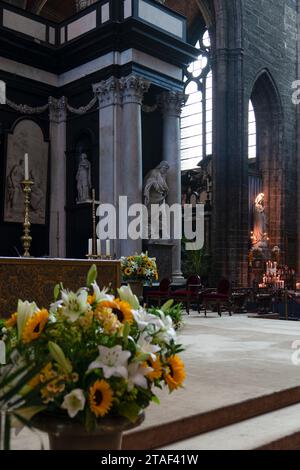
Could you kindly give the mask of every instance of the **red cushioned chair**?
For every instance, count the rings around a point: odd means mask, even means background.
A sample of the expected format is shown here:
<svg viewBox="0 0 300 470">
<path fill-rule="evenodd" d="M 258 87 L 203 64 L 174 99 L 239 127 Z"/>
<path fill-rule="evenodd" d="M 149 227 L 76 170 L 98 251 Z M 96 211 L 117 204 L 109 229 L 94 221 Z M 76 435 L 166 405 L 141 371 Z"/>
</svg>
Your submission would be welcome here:
<svg viewBox="0 0 300 470">
<path fill-rule="evenodd" d="M 155 301 L 158 305 L 160 308 L 162 301 L 166 301 L 170 296 L 170 286 L 171 282 L 170 279 L 165 278 L 160 282 L 159 289 L 157 290 L 150 290 L 146 295 L 146 302 L 148 305 L 150 301 L 151 302 Z"/>
<path fill-rule="evenodd" d="M 217 306 L 217 310 L 220 317 L 222 316 L 221 312 L 222 306 L 228 310 L 230 316 L 232 316 L 231 292 L 231 287 L 230 282 L 226 279 L 222 279 L 218 286 L 217 291 L 207 291 L 203 293 L 202 298 L 202 303 L 204 307 L 205 311 L 205 317 L 207 314 L 207 306 Z"/>
<path fill-rule="evenodd" d="M 202 286 L 201 283 L 201 278 L 197 275 L 193 275 L 188 278 L 186 285 L 186 288 L 171 292 L 171 297 L 177 302 L 185 303 L 188 315 L 190 311 L 190 306 L 194 301 L 198 305 L 198 312 L 200 308 L 199 297 Z"/>
</svg>

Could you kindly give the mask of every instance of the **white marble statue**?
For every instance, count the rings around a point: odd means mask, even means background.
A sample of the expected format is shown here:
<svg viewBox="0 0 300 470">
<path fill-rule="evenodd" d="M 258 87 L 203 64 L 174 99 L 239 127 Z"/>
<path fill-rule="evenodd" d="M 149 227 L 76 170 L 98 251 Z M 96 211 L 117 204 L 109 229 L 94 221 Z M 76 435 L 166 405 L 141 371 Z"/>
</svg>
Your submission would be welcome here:
<svg viewBox="0 0 300 470">
<path fill-rule="evenodd" d="M 169 164 L 163 161 L 154 169 L 149 172 L 146 176 L 144 182 L 144 196 L 145 204 L 148 208 L 152 204 L 157 204 L 161 205 L 165 202 L 168 195 L 169 190 L 167 182 L 167 173 L 169 169 Z"/>
<path fill-rule="evenodd" d="M 149 172 L 146 176 L 144 182 L 143 195 L 144 193 L 144 202 L 148 210 L 148 236 L 154 240 L 159 240 L 160 238 L 164 238 L 164 233 L 167 239 L 168 237 L 166 223 L 166 212 L 165 207 L 166 201 L 169 191 L 167 180 L 167 174 L 170 167 L 167 162 L 163 161 L 154 169 Z"/>
<path fill-rule="evenodd" d="M 266 219 L 265 208 L 264 194 L 260 193 L 255 199 L 254 210 L 254 219 L 253 242 L 253 249 L 263 250 L 262 251 L 268 248 L 268 243 L 266 231 L 267 227 L 267 223 Z"/>
<path fill-rule="evenodd" d="M 81 153 L 80 160 L 76 177 L 77 185 L 77 203 L 79 204 L 84 203 L 90 201 L 91 197 L 91 165 L 85 153 Z"/>
</svg>

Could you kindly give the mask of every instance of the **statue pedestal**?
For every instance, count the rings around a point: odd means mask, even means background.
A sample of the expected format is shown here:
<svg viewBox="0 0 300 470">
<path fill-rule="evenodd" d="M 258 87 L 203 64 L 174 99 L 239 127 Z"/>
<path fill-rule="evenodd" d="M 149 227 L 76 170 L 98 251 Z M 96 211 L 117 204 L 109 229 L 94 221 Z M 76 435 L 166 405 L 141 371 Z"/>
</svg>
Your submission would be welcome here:
<svg viewBox="0 0 300 470">
<path fill-rule="evenodd" d="M 146 244 L 146 249 L 149 253 L 149 257 L 155 257 L 157 261 L 158 270 L 159 276 L 159 281 L 165 278 L 172 280 L 173 269 L 173 249 L 174 245 L 167 241 L 158 240 L 157 242 L 153 241 L 148 241 Z"/>
</svg>

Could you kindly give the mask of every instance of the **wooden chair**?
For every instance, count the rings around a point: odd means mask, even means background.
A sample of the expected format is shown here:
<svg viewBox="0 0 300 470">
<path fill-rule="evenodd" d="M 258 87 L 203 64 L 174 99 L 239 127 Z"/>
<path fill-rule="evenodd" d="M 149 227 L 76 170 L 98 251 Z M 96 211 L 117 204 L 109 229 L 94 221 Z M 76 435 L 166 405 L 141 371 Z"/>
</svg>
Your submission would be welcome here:
<svg viewBox="0 0 300 470">
<path fill-rule="evenodd" d="M 146 303 L 149 304 L 149 301 L 155 301 L 158 305 L 160 308 L 162 301 L 165 301 L 170 298 L 170 286 L 171 282 L 170 279 L 164 278 L 160 283 L 158 290 L 150 290 L 146 295 Z"/>
<path fill-rule="evenodd" d="M 193 275 L 188 278 L 185 289 L 181 289 L 173 292 L 169 295 L 178 303 L 182 303 L 186 305 L 186 310 L 189 315 L 191 303 L 196 302 L 198 307 L 198 312 L 200 308 L 199 297 L 202 286 L 201 283 L 201 278 L 197 275 Z"/>
<path fill-rule="evenodd" d="M 205 316 L 207 316 L 207 306 L 216 306 L 217 308 L 218 314 L 221 318 L 222 315 L 221 310 L 224 306 L 228 311 L 230 316 L 232 316 L 231 292 L 231 286 L 230 282 L 226 279 L 222 279 L 219 283 L 217 291 L 209 290 L 203 293 L 201 301 L 204 307 L 205 312 Z"/>
</svg>

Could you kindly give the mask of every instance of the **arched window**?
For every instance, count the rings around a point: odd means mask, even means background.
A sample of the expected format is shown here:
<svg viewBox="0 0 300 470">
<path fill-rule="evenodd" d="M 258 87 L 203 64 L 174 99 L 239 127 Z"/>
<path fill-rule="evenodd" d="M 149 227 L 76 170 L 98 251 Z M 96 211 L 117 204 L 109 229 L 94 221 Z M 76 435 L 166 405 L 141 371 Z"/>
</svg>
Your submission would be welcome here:
<svg viewBox="0 0 300 470">
<path fill-rule="evenodd" d="M 257 155 L 257 140 L 256 121 L 255 112 L 253 106 L 252 102 L 253 101 L 249 100 L 248 119 L 248 158 L 251 159 L 255 159 Z"/>
<path fill-rule="evenodd" d="M 187 170 L 196 168 L 199 162 L 206 156 L 212 154 L 212 75 L 210 63 L 210 38 L 207 30 L 201 39 L 197 43 L 195 47 L 199 50 L 199 54 L 198 59 L 189 66 L 185 73 L 185 92 L 188 97 L 188 101 L 183 109 L 181 123 L 181 148 L 182 170 Z"/>
</svg>

